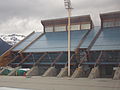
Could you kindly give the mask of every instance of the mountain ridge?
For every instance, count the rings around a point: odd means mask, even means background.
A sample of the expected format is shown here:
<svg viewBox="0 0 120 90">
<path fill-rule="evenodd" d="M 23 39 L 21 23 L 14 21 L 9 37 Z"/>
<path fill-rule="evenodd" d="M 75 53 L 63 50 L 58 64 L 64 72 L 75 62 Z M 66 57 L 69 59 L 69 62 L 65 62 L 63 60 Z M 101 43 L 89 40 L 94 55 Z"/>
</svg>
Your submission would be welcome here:
<svg viewBox="0 0 120 90">
<path fill-rule="evenodd" d="M 0 56 L 6 51 L 10 48 L 12 47 L 12 46 L 8 44 L 8 43 L 4 41 L 0 38 Z"/>
<path fill-rule="evenodd" d="M 12 46 L 19 42 L 20 41 L 26 37 L 23 35 L 14 34 L 10 34 L 8 35 L 0 35 L 0 38 L 4 41 L 8 43 L 8 44 Z"/>
</svg>

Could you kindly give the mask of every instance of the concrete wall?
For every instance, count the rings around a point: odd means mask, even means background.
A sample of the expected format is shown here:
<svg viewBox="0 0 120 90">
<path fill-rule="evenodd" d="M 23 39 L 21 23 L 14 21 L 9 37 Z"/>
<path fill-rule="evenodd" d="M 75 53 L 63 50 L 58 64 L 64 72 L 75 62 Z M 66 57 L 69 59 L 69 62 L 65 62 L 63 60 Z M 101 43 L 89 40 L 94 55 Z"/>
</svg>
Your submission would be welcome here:
<svg viewBox="0 0 120 90">
<path fill-rule="evenodd" d="M 26 76 L 40 76 L 44 74 L 44 73 L 48 68 L 48 66 L 33 66 L 26 74 Z"/>
</svg>

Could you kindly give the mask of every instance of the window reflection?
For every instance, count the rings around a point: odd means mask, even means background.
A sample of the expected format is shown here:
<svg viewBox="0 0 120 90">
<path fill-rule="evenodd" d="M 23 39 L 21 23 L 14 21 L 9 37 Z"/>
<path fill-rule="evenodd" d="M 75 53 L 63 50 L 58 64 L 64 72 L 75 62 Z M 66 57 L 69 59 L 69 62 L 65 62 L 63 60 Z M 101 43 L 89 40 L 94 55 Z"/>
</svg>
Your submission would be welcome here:
<svg viewBox="0 0 120 90">
<path fill-rule="evenodd" d="M 80 30 L 80 25 L 71 25 L 71 30 Z"/>
<path fill-rule="evenodd" d="M 62 31 L 66 31 L 66 26 L 55 26 L 55 32 Z"/>
<path fill-rule="evenodd" d="M 81 24 L 81 29 L 90 29 L 90 24 Z"/>
<path fill-rule="evenodd" d="M 112 21 L 108 21 L 103 23 L 103 27 L 114 27 L 114 22 Z"/>
<path fill-rule="evenodd" d="M 113 27 L 120 26 L 120 21 L 107 21 L 103 22 L 103 27 Z"/>
<path fill-rule="evenodd" d="M 115 24 L 115 26 L 120 26 L 120 21 L 116 21 Z"/>
<path fill-rule="evenodd" d="M 53 32 L 53 26 L 47 26 L 49 27 L 45 27 L 45 32 Z"/>
</svg>

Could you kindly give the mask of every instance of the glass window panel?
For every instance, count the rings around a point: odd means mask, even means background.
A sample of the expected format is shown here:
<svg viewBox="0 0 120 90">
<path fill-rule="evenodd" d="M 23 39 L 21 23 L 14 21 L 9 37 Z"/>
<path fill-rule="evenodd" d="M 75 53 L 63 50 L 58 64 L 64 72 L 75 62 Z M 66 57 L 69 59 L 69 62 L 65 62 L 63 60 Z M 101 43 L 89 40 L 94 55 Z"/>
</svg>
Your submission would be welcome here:
<svg viewBox="0 0 120 90">
<path fill-rule="evenodd" d="M 71 25 L 71 30 L 80 30 L 80 25 Z"/>
<path fill-rule="evenodd" d="M 90 29 L 90 24 L 81 24 L 81 29 Z"/>
<path fill-rule="evenodd" d="M 116 21 L 115 24 L 115 26 L 120 26 L 120 21 Z"/>
<path fill-rule="evenodd" d="M 103 22 L 103 27 L 114 27 L 114 21 L 109 21 L 107 22 Z"/>
<path fill-rule="evenodd" d="M 66 26 L 55 26 L 55 30 L 56 32 L 59 31 L 66 31 Z"/>
<path fill-rule="evenodd" d="M 53 26 L 48 26 L 50 27 L 45 27 L 45 32 L 53 32 Z"/>
</svg>

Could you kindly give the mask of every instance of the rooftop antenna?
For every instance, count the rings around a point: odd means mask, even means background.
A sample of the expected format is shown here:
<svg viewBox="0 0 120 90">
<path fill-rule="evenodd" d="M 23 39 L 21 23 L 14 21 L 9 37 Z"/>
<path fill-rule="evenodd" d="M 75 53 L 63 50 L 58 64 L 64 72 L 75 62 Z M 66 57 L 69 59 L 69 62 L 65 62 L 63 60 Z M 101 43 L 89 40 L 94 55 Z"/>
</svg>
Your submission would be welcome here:
<svg viewBox="0 0 120 90">
<path fill-rule="evenodd" d="M 71 38 L 70 34 L 70 31 L 71 27 L 70 29 L 71 25 L 71 10 L 73 9 L 71 3 L 71 1 L 69 0 L 64 0 L 65 8 L 68 12 L 68 28 L 67 26 L 68 34 L 68 77 L 70 77 L 70 57 L 71 45 L 71 41 L 70 36 Z"/>
</svg>

